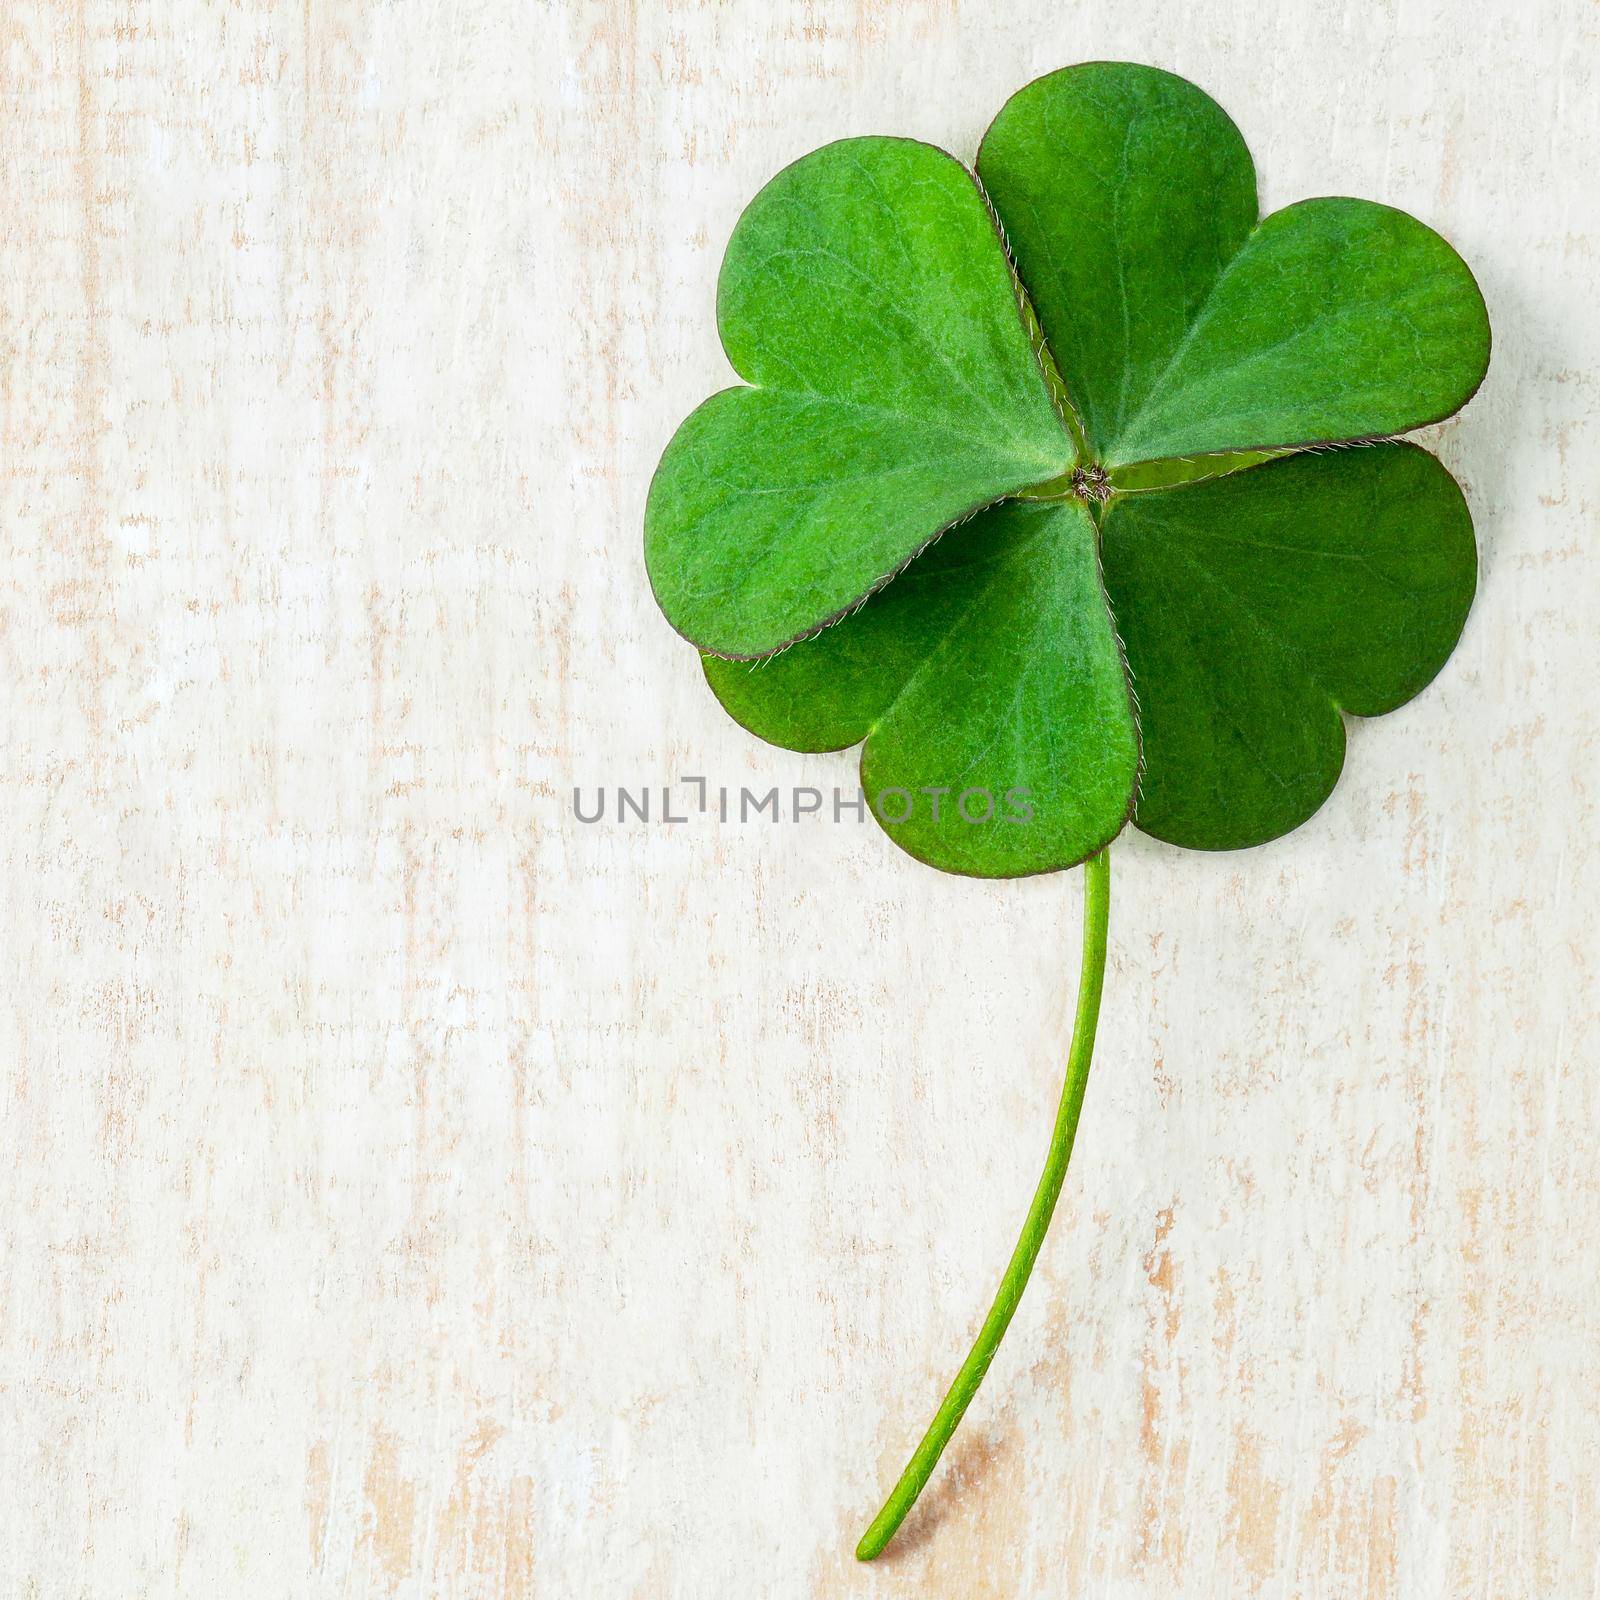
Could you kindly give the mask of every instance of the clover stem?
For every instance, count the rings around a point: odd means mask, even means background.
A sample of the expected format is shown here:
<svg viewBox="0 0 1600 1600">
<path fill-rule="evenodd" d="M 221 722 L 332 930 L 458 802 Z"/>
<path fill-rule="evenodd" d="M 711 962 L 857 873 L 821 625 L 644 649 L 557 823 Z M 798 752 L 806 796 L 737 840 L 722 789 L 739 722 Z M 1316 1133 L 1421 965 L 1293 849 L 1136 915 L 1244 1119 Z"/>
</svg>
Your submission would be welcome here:
<svg viewBox="0 0 1600 1600">
<path fill-rule="evenodd" d="M 1109 851 L 1103 850 L 1086 863 L 1084 877 L 1084 925 L 1077 1005 L 1064 1084 L 1046 1161 L 1020 1235 L 992 1305 L 973 1346 L 896 1485 L 855 1549 L 858 1560 L 871 1561 L 886 1547 L 917 1500 L 983 1380 L 1020 1301 L 1048 1229 L 1068 1168 L 1090 1068 L 1104 979 L 1109 907 Z"/>
</svg>

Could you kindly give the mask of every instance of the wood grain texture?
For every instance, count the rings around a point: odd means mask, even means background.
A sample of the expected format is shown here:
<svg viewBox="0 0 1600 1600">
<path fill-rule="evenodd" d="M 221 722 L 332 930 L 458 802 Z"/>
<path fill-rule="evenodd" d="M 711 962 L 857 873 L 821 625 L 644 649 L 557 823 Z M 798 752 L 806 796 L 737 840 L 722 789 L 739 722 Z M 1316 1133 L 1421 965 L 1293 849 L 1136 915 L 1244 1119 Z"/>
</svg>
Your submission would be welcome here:
<svg viewBox="0 0 1600 1600">
<path fill-rule="evenodd" d="M 4 998 L 0 1016 L 0 1594 L 28 1597 L 675 1596 L 1578 1597 L 1596 1594 L 1600 1495 L 1599 674 L 1600 264 L 1600 12 L 1583 0 L 1079 4 L 813 0 L 813 4 L 15 0 L 0 12 L 5 229 L 0 234 L 0 771 Z M 1215 93 L 1250 138 L 1269 205 L 1339 191 L 1400 204 L 1443 230 L 1480 274 L 1497 339 L 1482 395 L 1431 440 L 1467 490 L 1483 547 L 1482 595 L 1457 658 L 1419 702 L 1353 733 L 1347 772 L 1329 806 L 1292 840 L 1243 856 L 1193 857 L 1132 836 L 1116 848 L 1108 1004 L 1072 1175 L 1030 1295 L 929 1499 L 890 1558 L 865 1570 L 848 1553 L 974 1330 L 1032 1188 L 1055 1098 L 1077 959 L 1077 877 L 988 885 L 944 878 L 900 856 L 869 823 L 580 825 L 572 785 L 851 783 L 850 759 L 775 753 L 728 723 L 647 594 L 639 542 L 647 477 L 674 424 L 728 375 L 712 331 L 713 279 L 738 208 L 783 162 L 844 133 L 909 133 L 966 156 L 1007 93 L 1043 69 L 1098 56 L 1168 65 Z"/>
</svg>

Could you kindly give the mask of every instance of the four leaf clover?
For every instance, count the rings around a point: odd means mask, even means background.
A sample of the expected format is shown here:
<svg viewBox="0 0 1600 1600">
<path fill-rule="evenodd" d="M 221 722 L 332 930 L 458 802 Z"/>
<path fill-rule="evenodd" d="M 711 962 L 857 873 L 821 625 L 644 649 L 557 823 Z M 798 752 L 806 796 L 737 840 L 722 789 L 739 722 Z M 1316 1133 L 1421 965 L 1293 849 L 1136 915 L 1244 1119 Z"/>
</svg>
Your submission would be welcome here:
<svg viewBox="0 0 1600 1600">
<path fill-rule="evenodd" d="M 1013 96 L 982 140 L 974 175 L 933 146 L 888 137 L 844 140 L 806 156 L 772 179 L 742 215 L 728 248 L 717 295 L 722 342 L 746 386 L 723 391 L 693 413 L 671 442 L 649 492 L 646 563 L 665 615 L 705 653 L 709 683 L 734 718 L 767 740 L 802 751 L 863 745 L 862 782 L 880 815 L 887 789 L 912 797 L 890 835 L 924 862 L 959 872 L 1002 877 L 1065 868 L 1094 855 L 1129 822 L 1175 844 L 1215 850 L 1260 843 L 1299 826 L 1330 794 L 1343 762 L 1343 712 L 1372 716 L 1404 704 L 1433 678 L 1457 640 L 1475 589 L 1475 542 L 1462 494 L 1436 459 L 1392 436 L 1450 415 L 1475 392 L 1489 360 L 1488 316 L 1471 272 L 1441 237 L 1404 213 L 1364 200 L 1316 198 L 1258 219 L 1254 165 L 1222 109 L 1187 81 L 1150 67 L 1098 62 L 1048 74 Z M 1003 801 L 1025 796 L 1026 827 Z"/>
<path fill-rule="evenodd" d="M 1419 693 L 1454 649 L 1474 595 L 1477 554 L 1462 493 L 1433 455 L 1393 437 L 1457 410 L 1481 383 L 1490 353 L 1487 311 L 1470 271 L 1442 238 L 1406 214 L 1361 199 L 1310 199 L 1260 219 L 1249 151 L 1224 111 L 1189 82 L 1149 67 L 1097 62 L 1049 74 L 1014 95 L 984 136 L 974 174 L 933 146 L 888 137 L 842 140 L 775 176 L 742 215 L 728 248 L 717 295 L 722 342 L 744 385 L 715 394 L 686 420 L 667 448 L 647 500 L 645 557 L 656 596 L 672 624 L 701 649 L 710 686 L 736 720 L 773 743 L 810 752 L 862 745 L 862 785 L 895 841 L 930 865 L 976 876 L 1015 876 L 1085 864 L 1083 965 L 1065 1082 L 1043 1175 L 977 1342 L 856 1553 L 872 1559 L 901 1526 L 987 1371 L 1032 1271 L 1067 1170 L 1089 1072 L 1106 963 L 1110 843 L 1128 823 L 1181 846 L 1220 850 L 1262 843 L 1302 824 L 1332 792 L 1344 760 L 1344 714 L 1380 715 Z"/>
</svg>

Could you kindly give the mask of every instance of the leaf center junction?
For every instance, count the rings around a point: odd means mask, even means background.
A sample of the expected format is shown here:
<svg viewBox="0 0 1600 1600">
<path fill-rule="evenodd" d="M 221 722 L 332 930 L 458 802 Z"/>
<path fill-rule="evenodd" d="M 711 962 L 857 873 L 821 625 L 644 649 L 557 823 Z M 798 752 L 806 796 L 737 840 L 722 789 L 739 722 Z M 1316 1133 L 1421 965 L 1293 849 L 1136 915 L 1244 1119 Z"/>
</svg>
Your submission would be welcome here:
<svg viewBox="0 0 1600 1600">
<path fill-rule="evenodd" d="M 1074 469 L 1070 474 L 1069 483 L 1072 494 L 1086 502 L 1104 503 L 1112 497 L 1114 490 L 1105 468 L 1098 463 L 1089 463 Z"/>
<path fill-rule="evenodd" d="M 1060 501 L 1076 498 L 1093 505 L 1104 505 L 1118 492 L 1106 468 L 1097 462 L 1089 462 L 1077 466 L 1059 476 L 1019 492 L 1015 498 L 1036 501 Z"/>
</svg>

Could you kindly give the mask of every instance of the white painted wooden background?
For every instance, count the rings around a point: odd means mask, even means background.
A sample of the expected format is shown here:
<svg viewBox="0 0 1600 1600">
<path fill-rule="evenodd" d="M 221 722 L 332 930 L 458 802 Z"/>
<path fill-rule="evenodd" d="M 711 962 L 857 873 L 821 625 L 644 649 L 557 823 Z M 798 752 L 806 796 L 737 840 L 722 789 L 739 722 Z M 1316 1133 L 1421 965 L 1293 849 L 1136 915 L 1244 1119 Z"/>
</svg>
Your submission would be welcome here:
<svg viewBox="0 0 1600 1600">
<path fill-rule="evenodd" d="M 1587 0 L 855 4 L 10 0 L 1 11 L 0 511 L 0 1595 L 26 1597 L 1277 1597 L 1586 1597 L 1600 1584 L 1600 912 L 1600 524 L 1600 12 Z M 574 783 L 850 783 L 851 758 L 785 756 L 726 721 L 647 594 L 638 530 L 649 471 L 680 416 L 728 376 L 712 328 L 713 278 L 738 209 L 779 165 L 844 133 L 917 134 L 967 157 L 1007 94 L 1043 69 L 1107 55 L 1167 65 L 1216 94 L 1248 136 L 1267 205 L 1342 191 L 1407 207 L 1452 238 L 1484 284 L 1496 351 L 1482 395 L 1431 441 L 1467 489 L 1483 549 L 1483 588 L 1458 656 L 1419 702 L 1354 734 L 1337 795 L 1294 839 L 1247 855 L 1190 856 L 1130 835 L 1115 848 L 1111 969 L 1098 1063 L 1061 1212 L 1018 1320 L 928 1500 L 889 1559 L 863 1570 L 849 1551 L 972 1334 L 1031 1192 L 1056 1095 L 1077 959 L 1078 875 L 985 887 L 918 867 L 868 825 L 579 826 Z"/>
</svg>

